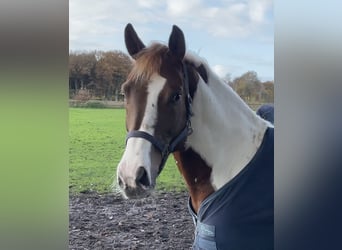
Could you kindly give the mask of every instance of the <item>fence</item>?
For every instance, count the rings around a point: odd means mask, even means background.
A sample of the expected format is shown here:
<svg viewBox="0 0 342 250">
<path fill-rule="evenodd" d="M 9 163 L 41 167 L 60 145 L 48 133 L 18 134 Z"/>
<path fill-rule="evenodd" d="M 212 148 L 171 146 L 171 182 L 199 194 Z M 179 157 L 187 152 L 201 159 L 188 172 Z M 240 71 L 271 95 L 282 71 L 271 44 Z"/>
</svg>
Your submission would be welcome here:
<svg viewBox="0 0 342 250">
<path fill-rule="evenodd" d="M 69 100 L 69 107 L 73 107 L 92 108 L 124 108 L 124 102 L 109 101 L 97 100 L 82 101 L 76 100 Z"/>
<path fill-rule="evenodd" d="M 93 100 L 83 101 L 70 99 L 69 102 L 69 107 L 74 107 L 93 108 L 124 108 L 124 102 L 109 101 L 101 100 Z M 257 110 L 263 103 L 247 103 L 253 110 Z"/>
</svg>

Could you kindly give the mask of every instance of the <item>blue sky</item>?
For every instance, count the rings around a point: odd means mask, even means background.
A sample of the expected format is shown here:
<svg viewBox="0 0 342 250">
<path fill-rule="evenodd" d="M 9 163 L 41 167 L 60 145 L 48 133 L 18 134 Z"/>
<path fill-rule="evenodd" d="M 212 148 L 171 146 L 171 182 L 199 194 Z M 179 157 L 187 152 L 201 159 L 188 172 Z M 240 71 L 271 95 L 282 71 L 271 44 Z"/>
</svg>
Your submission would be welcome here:
<svg viewBox="0 0 342 250">
<path fill-rule="evenodd" d="M 119 50 L 126 52 L 123 35 L 123 30 L 128 22 L 132 23 L 138 34 L 146 45 L 153 41 L 167 42 L 173 24 L 179 26 L 184 32 L 188 50 L 194 51 L 207 60 L 209 64 L 219 76 L 224 77 L 228 72 L 234 78 L 250 70 L 256 71 L 261 81 L 274 80 L 274 33 L 273 2 L 269 0 L 247 0 L 243 1 L 227 0 L 214 0 L 210 1 L 200 0 L 104 0 L 97 1 L 86 0 L 69 0 L 69 50 Z"/>
</svg>

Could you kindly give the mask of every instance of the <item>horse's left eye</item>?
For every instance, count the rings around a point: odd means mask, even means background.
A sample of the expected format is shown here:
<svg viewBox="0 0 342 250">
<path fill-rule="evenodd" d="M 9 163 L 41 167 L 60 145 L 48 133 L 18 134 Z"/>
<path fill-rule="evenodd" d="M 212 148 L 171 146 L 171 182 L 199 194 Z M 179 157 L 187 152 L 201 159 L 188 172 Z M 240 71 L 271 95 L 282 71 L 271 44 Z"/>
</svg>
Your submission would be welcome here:
<svg viewBox="0 0 342 250">
<path fill-rule="evenodd" d="M 172 103 L 176 103 L 180 100 L 181 96 L 181 94 L 180 93 L 176 93 L 172 95 L 170 100 Z"/>
</svg>

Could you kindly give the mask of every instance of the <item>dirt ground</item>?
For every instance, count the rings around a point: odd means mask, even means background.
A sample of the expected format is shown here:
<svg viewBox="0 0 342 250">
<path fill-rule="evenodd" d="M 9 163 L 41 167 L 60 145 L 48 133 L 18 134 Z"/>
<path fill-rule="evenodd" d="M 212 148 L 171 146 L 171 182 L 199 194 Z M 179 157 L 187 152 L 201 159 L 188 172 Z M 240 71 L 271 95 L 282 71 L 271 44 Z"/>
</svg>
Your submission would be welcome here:
<svg viewBox="0 0 342 250">
<path fill-rule="evenodd" d="M 153 197 L 140 200 L 126 200 L 122 198 L 120 194 L 108 194 L 84 193 L 76 196 L 70 195 L 69 216 L 69 249 L 143 249 L 191 249 L 194 237 L 194 226 L 190 215 L 187 208 L 187 202 L 188 198 L 187 193 L 175 193 L 157 192 Z"/>
</svg>

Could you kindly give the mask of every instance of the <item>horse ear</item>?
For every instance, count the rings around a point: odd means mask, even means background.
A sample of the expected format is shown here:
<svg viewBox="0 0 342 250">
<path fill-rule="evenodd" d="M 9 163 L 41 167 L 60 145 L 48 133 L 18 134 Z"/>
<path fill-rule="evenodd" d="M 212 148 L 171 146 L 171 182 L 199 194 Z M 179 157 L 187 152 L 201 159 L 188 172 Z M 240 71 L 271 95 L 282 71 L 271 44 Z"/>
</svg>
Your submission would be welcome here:
<svg viewBox="0 0 342 250">
<path fill-rule="evenodd" d="M 184 57 L 186 48 L 185 43 L 184 35 L 181 29 L 175 25 L 173 25 L 172 31 L 169 40 L 169 49 L 171 53 L 177 57 L 182 60 Z"/>
<path fill-rule="evenodd" d="M 139 53 L 143 48 L 144 50 L 145 46 L 143 42 L 141 41 L 133 27 L 132 24 L 129 23 L 125 28 L 124 34 L 126 47 L 130 55 L 135 59 L 138 52 Z"/>
</svg>

